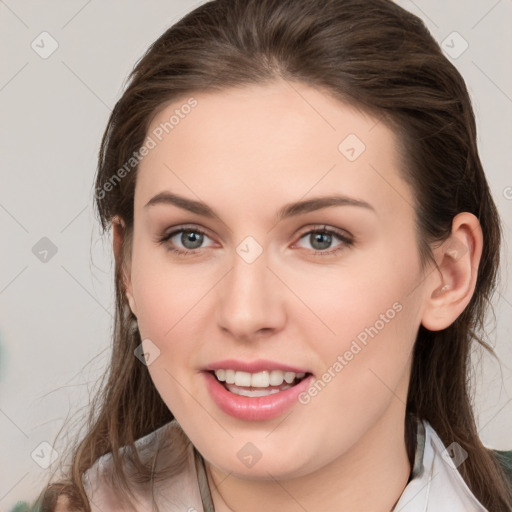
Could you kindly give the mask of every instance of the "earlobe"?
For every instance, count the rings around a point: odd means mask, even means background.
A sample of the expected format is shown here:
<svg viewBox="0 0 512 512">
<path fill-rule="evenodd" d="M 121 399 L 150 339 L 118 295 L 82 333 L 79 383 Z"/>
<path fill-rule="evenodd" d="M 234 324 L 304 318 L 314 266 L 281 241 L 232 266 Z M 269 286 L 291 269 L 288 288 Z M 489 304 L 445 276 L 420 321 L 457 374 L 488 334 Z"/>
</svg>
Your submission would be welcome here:
<svg viewBox="0 0 512 512">
<path fill-rule="evenodd" d="M 482 231 L 478 220 L 472 213 L 464 212 L 454 217 L 452 224 L 452 231 L 450 236 L 441 246 L 434 250 L 437 266 L 430 274 L 430 279 L 427 279 L 426 302 L 422 318 L 422 325 L 432 331 L 442 330 L 450 326 L 464 310 L 471 299 L 475 288 L 483 243 Z"/>
<path fill-rule="evenodd" d="M 129 250 L 124 246 L 131 243 L 131 241 L 126 239 L 127 235 L 125 222 L 121 217 L 115 216 L 112 221 L 113 235 L 113 250 L 116 263 L 116 267 L 121 268 L 121 275 L 122 277 L 124 290 L 131 309 L 134 315 L 137 316 L 135 301 L 132 294 L 131 273 L 129 269 L 131 265 L 131 261 L 129 257 Z"/>
</svg>

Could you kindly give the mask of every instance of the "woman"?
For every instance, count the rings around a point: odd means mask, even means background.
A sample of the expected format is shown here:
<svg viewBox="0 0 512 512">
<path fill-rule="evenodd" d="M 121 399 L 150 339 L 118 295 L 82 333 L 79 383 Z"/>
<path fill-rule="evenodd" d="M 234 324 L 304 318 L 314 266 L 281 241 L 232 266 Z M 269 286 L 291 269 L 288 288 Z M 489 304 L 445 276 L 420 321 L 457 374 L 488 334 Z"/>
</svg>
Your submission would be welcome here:
<svg viewBox="0 0 512 512">
<path fill-rule="evenodd" d="M 512 508 L 512 492 L 504 454 L 485 449 L 478 436 L 468 390 L 469 355 L 474 341 L 491 351 L 482 336 L 484 312 L 495 286 L 500 244 L 500 222 L 478 155 L 474 117 L 464 81 L 419 19 L 388 0 L 215 0 L 199 6 L 163 34 L 136 65 L 127 89 L 112 113 L 101 145 L 95 200 L 104 230 L 112 223 L 116 274 L 116 316 L 112 361 L 106 384 L 93 405 L 88 433 L 75 449 L 69 480 L 51 485 L 37 502 L 46 510 L 251 510 L 484 511 L 504 511 Z"/>
</svg>

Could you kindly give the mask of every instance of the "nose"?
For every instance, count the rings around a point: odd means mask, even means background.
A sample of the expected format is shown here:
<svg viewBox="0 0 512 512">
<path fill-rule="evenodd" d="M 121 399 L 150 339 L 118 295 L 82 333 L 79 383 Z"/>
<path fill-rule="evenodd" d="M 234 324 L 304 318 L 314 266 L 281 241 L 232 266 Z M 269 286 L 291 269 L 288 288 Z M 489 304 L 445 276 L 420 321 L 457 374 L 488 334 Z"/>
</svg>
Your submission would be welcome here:
<svg viewBox="0 0 512 512">
<path fill-rule="evenodd" d="M 234 338 L 246 341 L 263 336 L 269 336 L 283 329 L 286 320 L 285 301 L 285 290 L 283 284 L 269 268 L 265 250 L 261 255 L 254 261 L 249 263 L 237 254 L 234 254 L 232 268 L 222 281 L 217 290 L 217 300 L 216 309 L 217 323 L 221 329 L 230 333 Z"/>
</svg>

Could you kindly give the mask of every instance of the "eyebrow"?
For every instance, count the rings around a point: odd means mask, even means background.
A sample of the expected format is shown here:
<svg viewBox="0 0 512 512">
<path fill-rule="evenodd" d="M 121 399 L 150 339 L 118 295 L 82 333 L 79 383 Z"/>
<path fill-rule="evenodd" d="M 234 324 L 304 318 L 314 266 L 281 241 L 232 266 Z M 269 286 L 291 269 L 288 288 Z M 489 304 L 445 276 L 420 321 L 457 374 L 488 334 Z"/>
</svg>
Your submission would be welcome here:
<svg viewBox="0 0 512 512">
<path fill-rule="evenodd" d="M 368 203 L 362 200 L 340 195 L 327 196 L 309 199 L 287 204 L 278 211 L 276 218 L 278 222 L 290 217 L 318 210 L 323 208 L 335 206 L 352 206 L 361 207 L 375 212 L 375 209 Z M 144 209 L 156 205 L 173 205 L 199 215 L 209 218 L 220 218 L 213 209 L 203 202 L 190 199 L 165 191 L 159 193 L 153 197 L 145 204 Z"/>
</svg>

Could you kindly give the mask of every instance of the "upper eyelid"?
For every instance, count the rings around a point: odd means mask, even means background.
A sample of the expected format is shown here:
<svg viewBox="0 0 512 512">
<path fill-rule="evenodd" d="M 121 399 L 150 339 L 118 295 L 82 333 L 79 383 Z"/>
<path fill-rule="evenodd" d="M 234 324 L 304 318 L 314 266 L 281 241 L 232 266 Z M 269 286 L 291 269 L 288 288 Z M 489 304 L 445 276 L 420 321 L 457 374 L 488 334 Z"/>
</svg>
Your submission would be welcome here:
<svg viewBox="0 0 512 512">
<path fill-rule="evenodd" d="M 339 228 L 335 228 L 330 226 L 326 224 L 318 225 L 311 226 L 304 229 L 304 231 L 301 231 L 299 236 L 301 237 L 311 232 L 327 232 L 332 233 L 338 236 L 348 238 L 352 238 L 352 235 L 348 232 Z"/>
<path fill-rule="evenodd" d="M 195 225 L 190 225 L 179 225 L 164 231 L 162 234 L 162 237 L 170 237 L 184 231 L 196 231 L 205 234 L 211 238 L 213 238 L 209 234 L 208 230 L 202 227 Z"/>
</svg>

